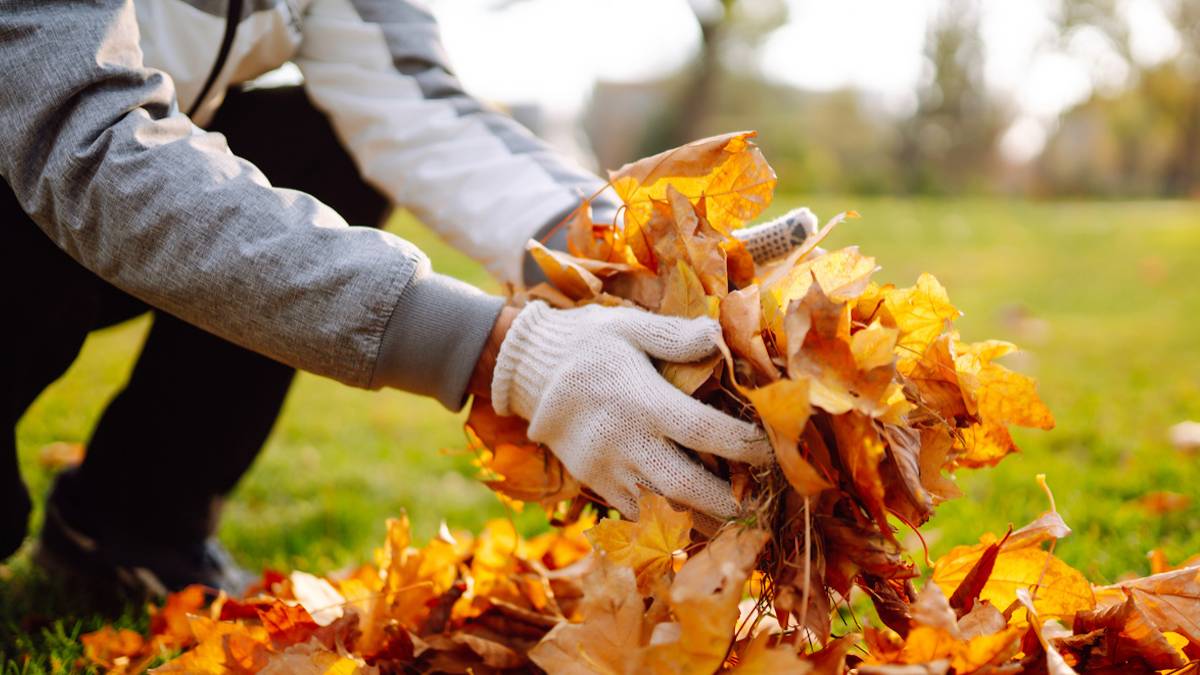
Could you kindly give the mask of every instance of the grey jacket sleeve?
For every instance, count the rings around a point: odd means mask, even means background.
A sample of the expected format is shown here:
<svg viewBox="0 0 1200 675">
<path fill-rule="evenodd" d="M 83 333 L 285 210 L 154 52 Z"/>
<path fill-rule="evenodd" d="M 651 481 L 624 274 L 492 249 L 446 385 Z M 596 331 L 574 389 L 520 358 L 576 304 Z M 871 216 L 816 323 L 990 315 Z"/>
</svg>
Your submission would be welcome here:
<svg viewBox="0 0 1200 675">
<path fill-rule="evenodd" d="M 332 210 L 303 193 L 273 188 L 254 166 L 230 153 L 221 135 L 202 133 L 177 111 L 172 83 L 162 73 L 143 68 L 132 1 L 0 0 L 0 173 L 27 212 L 61 248 L 100 277 L 152 305 L 236 343 L 293 366 L 361 387 L 395 386 L 436 397 L 450 408 L 460 406 L 468 378 L 502 301 L 430 271 L 426 257 L 412 245 L 389 234 L 363 228 L 351 228 Z"/>
</svg>

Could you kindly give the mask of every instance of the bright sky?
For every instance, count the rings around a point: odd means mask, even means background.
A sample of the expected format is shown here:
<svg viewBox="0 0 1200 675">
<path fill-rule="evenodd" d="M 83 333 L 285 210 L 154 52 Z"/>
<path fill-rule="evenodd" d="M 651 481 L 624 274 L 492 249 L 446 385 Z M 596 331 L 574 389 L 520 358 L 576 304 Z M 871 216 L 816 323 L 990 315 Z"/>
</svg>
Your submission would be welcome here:
<svg viewBox="0 0 1200 675">
<path fill-rule="evenodd" d="M 699 46 L 699 32 L 687 0 L 522 0 L 499 12 L 492 9 L 498 0 L 443 0 L 431 4 L 441 20 L 447 49 L 466 86 L 480 96 L 506 102 L 538 103 L 557 115 L 579 111 L 596 79 L 641 80 L 669 73 L 687 61 Z M 921 54 L 928 18 L 945 0 L 789 0 L 789 22 L 766 39 L 759 65 L 766 77 L 821 91 L 853 85 L 877 97 L 891 112 L 905 112 L 915 106 L 914 89 L 930 73 Z M 989 86 L 1016 105 L 1019 117 L 1001 144 L 1012 160 L 1028 159 L 1040 150 L 1049 127 L 1062 110 L 1086 98 L 1095 87 L 1120 87 L 1129 70 L 1097 32 L 1082 30 L 1060 48 L 1051 44 L 1055 33 L 1050 19 L 1058 0 L 983 0 L 982 28 L 987 60 L 985 74 Z M 1149 64 L 1170 57 L 1177 48 L 1177 37 L 1158 4 L 1164 0 L 1121 0 L 1122 11 L 1132 27 L 1134 57 Z"/>
</svg>

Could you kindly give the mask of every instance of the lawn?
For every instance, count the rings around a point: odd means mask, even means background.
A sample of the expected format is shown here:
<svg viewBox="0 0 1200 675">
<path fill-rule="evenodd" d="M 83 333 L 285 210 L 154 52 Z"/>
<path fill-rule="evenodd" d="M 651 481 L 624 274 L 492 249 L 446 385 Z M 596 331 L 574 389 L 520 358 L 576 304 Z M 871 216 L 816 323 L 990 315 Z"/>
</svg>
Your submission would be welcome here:
<svg viewBox="0 0 1200 675">
<path fill-rule="evenodd" d="M 1048 506 L 1033 476 L 1045 472 L 1065 519 L 1076 530 L 1056 551 L 1095 581 L 1111 581 L 1128 572 L 1147 573 L 1146 553 L 1157 546 L 1174 562 L 1200 550 L 1200 503 L 1161 516 L 1148 512 L 1136 500 L 1150 491 L 1172 491 L 1194 497 L 1200 474 L 1196 459 L 1170 447 L 1166 429 L 1180 420 L 1200 418 L 1200 290 L 1194 268 L 1200 249 L 1200 203 L 1037 203 L 990 200 L 930 201 L 820 197 L 807 202 L 822 215 L 854 207 L 864 218 L 843 224 L 828 246 L 858 244 L 884 267 L 877 279 L 908 286 L 922 270 L 937 275 L 966 316 L 958 323 L 966 339 L 1009 338 L 1028 350 L 1009 359 L 1010 366 L 1038 377 L 1042 394 L 1059 420 L 1054 432 L 1016 431 L 1024 451 L 990 470 L 961 474 L 966 497 L 945 505 L 923 531 L 935 557 L 950 547 L 1031 519 Z M 462 415 L 445 411 L 434 402 L 395 392 L 365 393 L 310 375 L 300 375 L 264 453 L 237 490 L 227 509 L 220 535 L 243 565 L 326 571 L 367 557 L 383 536 L 385 518 L 407 510 L 419 537 L 428 537 L 443 519 L 454 527 L 477 528 L 487 519 L 509 515 L 487 489 L 474 481 L 461 433 Z M 16 428 L 23 469 L 35 495 L 44 494 L 53 476 L 37 462 L 37 449 L 55 440 L 84 441 L 103 407 L 126 377 L 148 322 L 145 318 L 92 335 L 76 365 L 35 403 Z M 99 625 L 99 617 L 71 615 L 71 603 L 30 568 L 26 550 L 0 566 L 0 662 L 8 660 L 2 673 L 42 672 L 77 658 L 76 635 Z M 437 270 L 488 285 L 482 270 L 403 215 L 392 227 L 430 252 Z M 526 511 L 517 522 L 526 533 L 544 526 L 537 513 Z M 771 212 L 803 203 L 786 197 Z M 134 610 L 123 620 L 136 625 L 145 619 Z M 138 490 L 138 485 L 118 485 L 113 490 Z"/>
</svg>

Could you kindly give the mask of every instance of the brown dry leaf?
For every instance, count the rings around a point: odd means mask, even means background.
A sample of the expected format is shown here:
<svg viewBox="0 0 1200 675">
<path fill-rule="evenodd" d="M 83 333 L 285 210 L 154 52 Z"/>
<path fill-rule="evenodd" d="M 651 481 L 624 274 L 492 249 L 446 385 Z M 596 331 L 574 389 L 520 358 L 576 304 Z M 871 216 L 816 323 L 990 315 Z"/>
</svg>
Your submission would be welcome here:
<svg viewBox="0 0 1200 675">
<path fill-rule="evenodd" d="M 811 410 L 809 405 L 808 382 L 788 379 L 782 379 L 757 389 L 742 389 L 741 393 L 749 399 L 762 420 L 772 444 L 778 464 L 788 481 L 800 496 L 814 496 L 833 486 L 800 453 L 799 440 L 805 429 Z"/>
<path fill-rule="evenodd" d="M 901 360 L 901 367 L 908 380 L 917 390 L 921 404 L 932 411 L 943 420 L 950 420 L 968 413 L 955 368 L 953 335 L 943 335 L 930 342 L 919 356 Z"/>
<path fill-rule="evenodd" d="M 957 673 L 974 673 L 1009 661 L 1019 650 L 1022 629 L 1005 627 L 1002 622 L 1000 630 L 968 637 L 963 634 L 955 615 L 939 587 L 933 583 L 927 583 L 910 609 L 912 626 L 901 645 L 873 649 L 869 657 L 873 662 L 931 666 L 945 662 Z"/>
<path fill-rule="evenodd" d="M 529 659 L 548 672 L 569 675 L 590 675 L 596 673 L 636 673 L 642 631 L 644 604 L 632 571 L 629 567 L 617 564 L 603 556 L 594 559 L 584 579 L 584 594 L 580 609 L 582 623 L 561 623 L 550 631 L 529 653 Z"/>
<path fill-rule="evenodd" d="M 700 552 L 687 561 L 676 576 L 669 593 L 668 601 L 676 622 L 657 626 L 650 645 L 643 653 L 642 672 L 663 673 L 690 673 L 713 672 L 721 666 L 733 637 L 738 615 L 738 604 L 759 552 L 770 537 L 765 531 L 731 527 L 722 531 Z"/>
<path fill-rule="evenodd" d="M 1040 644 L 1045 655 L 1045 665 L 1048 675 L 1077 675 L 1076 671 L 1070 667 L 1056 648 L 1050 644 L 1044 634 L 1044 621 L 1038 614 L 1035 604 L 1026 588 L 1019 588 L 1015 595 L 1017 600 L 1028 611 L 1028 620 L 1032 631 Z"/>
<path fill-rule="evenodd" d="M 887 452 L 892 461 L 891 465 L 895 471 L 898 481 L 889 481 L 888 504 L 893 510 L 904 514 L 906 519 L 911 523 L 921 525 L 932 516 L 934 508 L 933 497 L 925 490 L 921 473 L 921 433 L 917 430 L 909 427 L 890 424 L 883 424 L 882 429 L 883 436 L 887 442 Z M 893 497 L 893 493 L 902 496 L 903 500 Z M 940 478 L 940 465 L 936 470 Z"/>
<path fill-rule="evenodd" d="M 720 372 L 723 362 L 722 354 L 718 353 L 708 358 L 693 363 L 665 363 L 661 365 L 660 372 L 665 379 L 685 393 L 691 395 L 707 382 Z"/>
<path fill-rule="evenodd" d="M 855 409 L 872 417 L 881 417 L 893 411 L 894 396 L 903 397 L 899 385 L 892 381 L 896 373 L 890 364 L 860 371 L 850 344 L 850 311 L 848 305 L 835 303 L 825 296 L 821 288 L 814 283 L 802 299 L 791 302 L 784 323 L 787 340 L 786 358 L 789 376 L 795 379 L 807 379 L 810 384 L 810 400 L 814 405 L 836 416 Z"/>
<path fill-rule="evenodd" d="M 921 453 L 919 462 L 922 485 L 931 496 L 935 505 L 957 497 L 962 494 L 952 477 L 943 474 L 943 469 L 948 465 L 948 457 L 953 444 L 953 440 L 948 430 L 942 427 L 921 429 Z"/>
<path fill-rule="evenodd" d="M 893 539 L 885 538 L 877 529 L 829 516 L 819 516 L 814 519 L 815 528 L 826 544 L 826 584 L 844 595 L 848 594 L 854 580 L 862 572 L 881 578 L 913 576 L 912 567 L 902 559 L 900 546 Z"/>
<path fill-rule="evenodd" d="M 910 607 L 911 620 L 913 624 L 941 630 L 957 640 L 962 640 L 962 635 L 958 625 L 958 619 L 944 593 L 936 583 L 931 582 L 925 584 Z"/>
<path fill-rule="evenodd" d="M 726 259 L 726 251 L 722 244 L 726 237 L 710 225 L 706 219 L 697 214 L 694 206 L 680 193 L 672 187 L 668 187 L 667 196 L 672 212 L 675 232 L 686 254 L 687 261 L 697 274 L 706 292 L 719 298 L 724 297 L 728 290 L 728 271 Z"/>
<path fill-rule="evenodd" d="M 595 223 L 592 218 L 591 199 L 584 199 L 580 205 L 568 218 L 563 225 L 566 229 L 567 246 L 570 254 L 577 258 L 599 261 L 614 261 L 619 260 L 622 252 L 617 229 L 612 223 Z"/>
<path fill-rule="evenodd" d="M 781 673 L 800 675 L 813 672 L 813 666 L 802 658 L 791 645 L 769 646 L 773 636 L 763 633 L 753 639 L 745 648 L 732 672 L 744 675 L 775 675 Z"/>
<path fill-rule="evenodd" d="M 556 457 L 541 445 L 517 445 L 499 444 L 488 454 L 484 454 L 480 460 L 481 467 L 499 476 L 496 480 L 484 481 L 489 487 L 514 499 L 525 502 L 535 502 L 550 506 L 579 494 L 580 486 Z"/>
<path fill-rule="evenodd" d="M 667 499 L 644 490 L 639 500 L 639 520 L 634 522 L 609 518 L 600 521 L 587 535 L 595 548 L 604 552 L 608 560 L 634 569 L 640 591 L 647 595 L 662 579 L 669 579 L 675 560 L 690 543 L 692 520 L 690 512 L 674 510 Z"/>
<path fill-rule="evenodd" d="M 1138 606 L 1160 631 L 1177 633 L 1187 638 L 1192 645 L 1200 647 L 1200 565 L 1096 588 L 1100 607 L 1112 606 L 1123 594 L 1132 597 Z"/>
<path fill-rule="evenodd" d="M 345 656 L 329 650 L 316 641 L 292 646 L 282 652 L 271 656 L 265 667 L 260 671 L 261 675 L 365 675 L 377 673 L 378 669 L 368 665 L 362 659 Z"/>
<path fill-rule="evenodd" d="M 1050 511 L 1029 525 L 1012 534 L 999 548 L 991 574 L 979 593 L 979 597 L 998 607 L 1007 607 L 1017 599 L 1018 592 L 1037 586 L 1036 606 L 1038 613 L 1046 617 L 1070 619 L 1076 612 L 1091 610 L 1096 602 L 1091 586 L 1081 573 L 1039 547 L 1042 542 L 1064 536 L 1070 532 L 1056 512 Z M 932 581 L 945 588 L 957 588 L 997 539 L 989 534 L 977 545 L 956 547 L 936 561 Z"/>
<path fill-rule="evenodd" d="M 673 187 L 704 211 L 711 224 L 719 231 L 727 233 L 754 218 L 770 204 L 776 180 L 774 172 L 766 162 L 758 148 L 749 140 L 757 134 L 750 130 L 706 138 L 626 165 L 610 174 L 611 184 L 626 205 L 625 222 L 627 242 L 633 247 L 653 215 L 653 201 L 665 202 L 667 186 Z"/>
<path fill-rule="evenodd" d="M 254 607 L 260 622 L 274 645 L 281 646 L 305 642 L 314 635 L 319 627 L 305 608 L 299 605 L 289 604 L 281 600 L 276 599 L 269 604 Z"/>
<path fill-rule="evenodd" d="M 725 340 L 734 354 L 747 360 L 758 373 L 773 381 L 779 378 L 779 371 L 772 361 L 762 336 L 762 323 L 761 304 L 758 285 L 731 292 L 722 299 L 720 306 L 720 322 Z"/>
<path fill-rule="evenodd" d="M 735 237 L 728 237 L 721 242 L 721 246 L 725 253 L 728 276 L 732 285 L 737 288 L 744 288 L 754 283 L 756 275 L 755 261 L 743 242 Z"/>
<path fill-rule="evenodd" d="M 899 333 L 896 328 L 887 328 L 877 321 L 871 324 L 866 328 L 854 333 L 851 340 L 851 350 L 859 369 L 864 371 L 883 366 L 891 365 L 895 359 L 895 349 Z"/>
<path fill-rule="evenodd" d="M 894 536 L 886 519 L 885 490 L 879 467 L 885 455 L 885 446 L 871 420 L 860 413 L 852 412 L 842 415 L 831 416 L 830 421 L 837 443 L 842 462 L 848 472 L 853 486 L 864 506 L 874 519 L 884 536 L 892 540 Z"/>
<path fill-rule="evenodd" d="M 960 614 L 975 606 L 982 604 L 986 606 L 994 606 L 986 601 L 979 601 L 979 595 L 990 578 L 1002 545 L 1008 541 L 1009 533 L 1002 540 L 989 544 L 955 589 L 949 601 L 951 607 Z"/>
<path fill-rule="evenodd" d="M 665 287 L 661 303 L 657 311 L 662 314 L 692 318 L 706 316 L 715 319 L 719 311 L 719 305 L 716 298 L 706 295 L 705 290 L 699 278 L 691 267 L 682 261 L 678 261 L 667 273 Z"/>
<path fill-rule="evenodd" d="M 1128 672 L 1171 670 L 1184 667 L 1188 662 L 1182 654 L 1171 645 L 1156 624 L 1145 614 L 1134 597 L 1128 597 L 1124 603 L 1079 613 L 1075 616 L 1072 628 L 1076 635 L 1083 635 L 1095 631 L 1103 631 L 1104 635 L 1102 654 L 1093 654 L 1087 661 L 1089 668 L 1106 668 Z"/>
<path fill-rule="evenodd" d="M 580 486 L 556 457 L 543 446 L 529 441 L 527 437 L 527 422 L 516 416 L 502 417 L 496 414 L 489 401 L 477 397 L 473 402 L 465 427 L 469 445 L 477 454 L 477 462 L 487 478 L 484 482 L 494 490 L 512 499 L 524 502 L 537 502 L 549 508 L 561 501 L 573 498 L 579 494 Z"/>
<path fill-rule="evenodd" d="M 600 279 L 567 254 L 551 250 L 535 240 L 531 240 L 525 245 L 528 251 L 553 286 L 573 300 L 580 300 L 594 297 L 602 291 L 603 284 Z"/>
<path fill-rule="evenodd" d="M 975 602 L 975 606 L 958 621 L 958 627 L 964 638 L 971 639 L 976 637 L 995 634 L 1007 628 L 1007 621 L 1002 613 L 987 601 Z"/>
</svg>

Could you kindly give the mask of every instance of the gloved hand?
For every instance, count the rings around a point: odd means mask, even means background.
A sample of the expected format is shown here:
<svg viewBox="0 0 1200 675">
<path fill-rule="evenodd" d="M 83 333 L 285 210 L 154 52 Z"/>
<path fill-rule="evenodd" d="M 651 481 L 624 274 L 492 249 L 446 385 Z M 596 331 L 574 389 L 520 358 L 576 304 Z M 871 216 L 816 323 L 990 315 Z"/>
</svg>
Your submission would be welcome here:
<svg viewBox="0 0 1200 675">
<path fill-rule="evenodd" d="M 743 242 L 756 263 L 762 264 L 788 255 L 795 247 L 800 245 L 817 231 L 818 222 L 814 213 L 805 206 L 793 210 L 774 220 L 732 231 L 732 235 Z"/>
<path fill-rule="evenodd" d="M 728 484 L 685 455 L 676 444 L 754 465 L 769 462 L 774 454 L 762 431 L 756 425 L 733 418 L 683 393 L 660 376 L 650 359 L 689 363 L 713 354 L 721 331 L 716 321 L 662 316 L 634 309 L 593 306 L 558 311 L 539 301 L 530 303 L 517 315 L 500 347 L 491 384 L 493 408 L 501 415 L 516 414 L 529 421 L 528 438 L 547 445 L 572 475 L 630 518 L 637 519 L 639 486 L 644 486 L 681 505 L 720 519 L 734 518 L 738 510 Z"/>
</svg>

